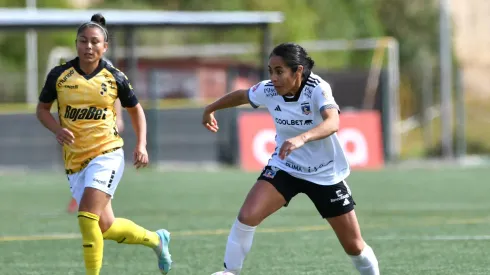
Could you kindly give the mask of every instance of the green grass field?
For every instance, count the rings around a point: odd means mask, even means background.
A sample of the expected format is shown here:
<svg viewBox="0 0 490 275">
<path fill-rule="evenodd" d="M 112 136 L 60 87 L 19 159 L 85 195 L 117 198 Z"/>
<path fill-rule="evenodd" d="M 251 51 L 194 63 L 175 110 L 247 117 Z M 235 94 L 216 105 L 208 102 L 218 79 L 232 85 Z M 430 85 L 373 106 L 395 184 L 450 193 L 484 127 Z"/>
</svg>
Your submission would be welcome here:
<svg viewBox="0 0 490 275">
<path fill-rule="evenodd" d="M 446 170 L 387 170 L 379 172 L 354 172 L 349 180 L 357 205 L 357 211 L 365 239 L 374 249 L 380 262 L 381 274 L 391 275 L 406 274 L 435 275 L 466 274 L 490 274 L 488 263 L 490 256 L 490 205 L 487 169 L 452 169 Z M 258 175 L 231 170 L 216 172 L 158 172 L 150 170 L 136 172 L 128 169 L 118 189 L 114 202 L 116 214 L 130 219 L 150 229 L 167 228 L 173 233 L 171 250 L 175 264 L 171 274 L 180 275 L 210 274 L 221 269 L 228 231 L 246 194 Z M 65 212 L 70 192 L 64 174 L 47 173 L 0 175 L 0 275 L 64 275 L 71 274 L 83 275 L 82 253 L 77 221 L 74 215 Z M 326 222 L 322 220 L 306 196 L 301 195 L 293 199 L 289 207 L 281 210 L 262 224 L 255 237 L 253 248 L 245 263 L 243 275 L 271 274 L 275 275 L 292 274 L 318 275 L 333 274 L 357 274 Z M 106 240 L 103 274 L 126 275 L 159 274 L 153 252 L 149 248 L 113 243 Z"/>
</svg>

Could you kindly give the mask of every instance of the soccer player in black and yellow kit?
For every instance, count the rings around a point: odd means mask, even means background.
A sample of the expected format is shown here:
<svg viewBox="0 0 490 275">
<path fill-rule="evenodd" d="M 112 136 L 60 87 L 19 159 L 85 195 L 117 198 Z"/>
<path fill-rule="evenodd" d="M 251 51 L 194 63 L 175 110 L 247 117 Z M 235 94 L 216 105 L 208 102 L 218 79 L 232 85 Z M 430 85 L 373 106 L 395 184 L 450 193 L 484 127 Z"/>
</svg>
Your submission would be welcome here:
<svg viewBox="0 0 490 275">
<path fill-rule="evenodd" d="M 118 133 L 122 133 L 124 130 L 124 123 L 121 103 L 119 99 L 117 99 L 114 104 L 115 111 L 116 115 L 116 125 Z M 77 201 L 72 196 L 68 205 L 67 211 L 70 213 L 76 212 L 78 210 L 78 206 Z M 61 61 L 60 64 L 66 63 L 65 62 L 65 61 Z M 113 64 L 109 62 L 111 65 Z"/>
<path fill-rule="evenodd" d="M 83 251 L 87 275 L 99 275 L 102 265 L 104 239 L 130 244 L 140 244 L 153 248 L 157 255 L 159 268 L 163 275 L 170 271 L 172 262 L 168 248 L 170 233 L 163 229 L 153 232 L 142 227 L 129 220 L 114 217 L 111 201 L 124 169 L 123 139 L 119 135 L 116 123 L 116 115 L 113 102 L 118 98 L 129 114 L 137 137 L 137 144 L 133 155 L 136 168 L 145 167 L 148 162 L 146 147 L 146 122 L 144 112 L 135 95 L 126 75 L 102 59 L 108 47 L 108 36 L 103 15 L 95 14 L 90 21 L 80 26 L 77 33 L 76 45 L 78 57 L 60 66 L 53 68 L 50 72 L 40 96 L 37 108 L 37 117 L 43 125 L 55 134 L 57 140 L 63 147 L 63 156 L 72 194 L 79 206 L 78 220 L 83 242 Z M 55 99 L 58 103 L 59 124 L 49 111 Z"/>
</svg>

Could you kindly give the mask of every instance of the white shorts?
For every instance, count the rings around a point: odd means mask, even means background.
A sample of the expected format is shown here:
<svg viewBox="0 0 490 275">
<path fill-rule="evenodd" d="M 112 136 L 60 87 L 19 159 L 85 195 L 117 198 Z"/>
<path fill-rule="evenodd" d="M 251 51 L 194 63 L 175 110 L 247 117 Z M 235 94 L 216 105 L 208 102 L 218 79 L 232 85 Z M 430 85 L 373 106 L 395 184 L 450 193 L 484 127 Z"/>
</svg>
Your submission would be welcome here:
<svg viewBox="0 0 490 275">
<path fill-rule="evenodd" d="M 97 189 L 109 195 L 113 198 L 116 189 L 122 177 L 124 169 L 124 152 L 122 148 L 113 152 L 101 155 L 89 162 L 88 166 L 79 172 L 68 175 L 69 184 L 72 196 L 77 202 L 79 204 L 83 195 L 85 188 L 89 187 Z"/>
</svg>

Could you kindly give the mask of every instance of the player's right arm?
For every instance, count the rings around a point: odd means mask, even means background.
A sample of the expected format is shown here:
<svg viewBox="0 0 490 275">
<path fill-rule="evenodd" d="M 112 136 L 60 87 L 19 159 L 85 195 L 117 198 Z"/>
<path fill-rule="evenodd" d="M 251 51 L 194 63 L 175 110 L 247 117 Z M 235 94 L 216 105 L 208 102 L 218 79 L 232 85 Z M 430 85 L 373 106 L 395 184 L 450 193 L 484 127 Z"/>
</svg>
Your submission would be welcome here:
<svg viewBox="0 0 490 275">
<path fill-rule="evenodd" d="M 214 112 L 218 110 L 230 108 L 235 107 L 246 104 L 250 104 L 256 109 L 259 105 L 262 98 L 258 95 L 263 92 L 257 90 L 263 86 L 262 81 L 251 88 L 247 90 L 237 90 L 233 92 L 227 94 L 205 107 L 203 114 L 202 123 L 208 130 L 213 132 L 217 132 L 219 128 L 218 125 L 216 118 L 215 120 Z"/>
<path fill-rule="evenodd" d="M 205 107 L 202 120 L 202 124 L 209 130 L 213 132 L 217 132 L 219 128 L 216 120 L 214 114 L 214 112 L 218 110 L 230 108 L 246 104 L 248 103 L 248 98 L 247 96 L 248 90 L 237 90 L 232 92 L 225 95 L 214 102 Z"/>
<path fill-rule="evenodd" d="M 72 144 L 74 141 L 74 135 L 67 129 L 62 127 L 55 119 L 51 113 L 51 107 L 54 101 L 57 98 L 56 83 L 58 76 L 53 70 L 48 75 L 45 84 L 41 93 L 39 97 L 39 101 L 36 110 L 36 115 L 41 124 L 55 134 L 57 141 L 61 144 Z"/>
</svg>

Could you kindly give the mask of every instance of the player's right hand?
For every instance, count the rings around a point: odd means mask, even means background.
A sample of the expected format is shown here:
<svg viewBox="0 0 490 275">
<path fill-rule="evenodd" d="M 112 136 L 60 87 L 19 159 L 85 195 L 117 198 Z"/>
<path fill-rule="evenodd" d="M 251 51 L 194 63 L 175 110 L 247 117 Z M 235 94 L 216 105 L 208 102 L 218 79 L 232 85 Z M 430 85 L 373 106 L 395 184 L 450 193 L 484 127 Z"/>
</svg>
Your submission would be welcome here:
<svg viewBox="0 0 490 275">
<path fill-rule="evenodd" d="M 214 112 L 210 112 L 206 110 L 205 110 L 203 114 L 202 123 L 209 131 L 213 132 L 217 132 L 219 129 L 217 121 L 214 116 Z"/>
<path fill-rule="evenodd" d="M 65 128 L 60 128 L 56 133 L 56 139 L 60 145 L 64 145 L 65 144 L 69 145 L 73 143 L 75 138 L 73 133 L 69 130 Z"/>
</svg>

